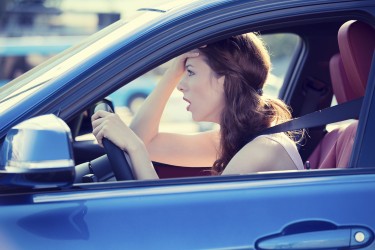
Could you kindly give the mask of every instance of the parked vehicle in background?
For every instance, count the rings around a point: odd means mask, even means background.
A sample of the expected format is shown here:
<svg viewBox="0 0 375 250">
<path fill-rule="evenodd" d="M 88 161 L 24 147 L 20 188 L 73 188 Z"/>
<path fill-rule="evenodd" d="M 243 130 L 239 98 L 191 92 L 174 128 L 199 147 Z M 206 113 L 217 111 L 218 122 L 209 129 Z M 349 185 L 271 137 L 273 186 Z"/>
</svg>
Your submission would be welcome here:
<svg viewBox="0 0 375 250">
<path fill-rule="evenodd" d="M 147 97 L 152 91 L 156 85 L 159 77 L 151 72 L 150 73 L 136 79 L 125 86 L 116 91 L 107 97 L 113 102 L 115 107 L 119 107 L 126 106 L 132 114 L 136 113 Z"/>
</svg>

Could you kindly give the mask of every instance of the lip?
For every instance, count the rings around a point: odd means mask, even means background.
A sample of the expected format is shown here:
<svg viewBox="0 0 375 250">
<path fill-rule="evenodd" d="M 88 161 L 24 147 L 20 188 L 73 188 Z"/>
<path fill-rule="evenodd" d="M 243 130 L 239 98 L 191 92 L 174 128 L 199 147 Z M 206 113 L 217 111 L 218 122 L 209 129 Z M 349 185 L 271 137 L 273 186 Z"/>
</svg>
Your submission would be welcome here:
<svg viewBox="0 0 375 250">
<path fill-rule="evenodd" d="M 188 98 L 183 97 L 183 100 L 189 103 L 190 104 L 192 103 L 187 99 Z"/>
<path fill-rule="evenodd" d="M 187 111 L 189 111 L 191 103 L 190 100 L 186 99 L 188 98 L 183 97 L 183 100 L 187 102 L 189 104 L 186 108 Z"/>
</svg>

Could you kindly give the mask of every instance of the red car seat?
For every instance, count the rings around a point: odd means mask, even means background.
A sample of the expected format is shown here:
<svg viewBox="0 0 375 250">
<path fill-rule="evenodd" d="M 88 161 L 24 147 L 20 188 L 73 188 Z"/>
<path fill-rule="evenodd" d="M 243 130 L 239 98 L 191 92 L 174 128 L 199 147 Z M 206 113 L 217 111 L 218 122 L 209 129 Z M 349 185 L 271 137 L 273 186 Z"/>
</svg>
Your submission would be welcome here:
<svg viewBox="0 0 375 250">
<path fill-rule="evenodd" d="M 342 103 L 364 96 L 366 86 L 371 65 L 372 57 L 375 47 L 375 30 L 370 26 L 364 23 L 357 21 L 348 21 L 341 26 L 338 33 L 338 40 L 340 53 L 333 56 L 330 61 L 330 71 L 333 88 L 334 93 L 337 99 L 338 103 Z M 356 121 L 347 126 L 337 128 L 326 134 L 311 155 L 308 160 L 312 169 L 323 168 L 344 168 L 348 167 L 349 162 L 354 142 L 358 121 Z"/>
</svg>

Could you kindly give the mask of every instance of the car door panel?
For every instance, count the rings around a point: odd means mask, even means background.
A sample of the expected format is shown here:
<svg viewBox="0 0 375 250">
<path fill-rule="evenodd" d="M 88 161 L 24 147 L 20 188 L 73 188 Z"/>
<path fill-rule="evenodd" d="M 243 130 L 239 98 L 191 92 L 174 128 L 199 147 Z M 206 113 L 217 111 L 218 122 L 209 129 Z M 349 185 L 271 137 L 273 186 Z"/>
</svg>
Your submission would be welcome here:
<svg viewBox="0 0 375 250">
<path fill-rule="evenodd" d="M 367 200 L 375 196 L 375 174 L 362 174 L 331 176 L 295 178 L 286 179 L 280 178 L 260 180 L 245 180 L 234 182 L 224 182 L 162 186 L 117 188 L 113 189 L 72 191 L 30 195 L 30 205 L 4 205 L 0 216 L 2 237 L 18 248 L 32 247 L 47 243 L 54 245 L 54 249 L 79 248 L 93 247 L 99 249 L 109 249 L 121 246 L 125 249 L 186 249 L 255 249 L 255 244 L 258 239 L 279 233 L 287 226 L 303 222 L 296 232 L 304 232 L 310 228 L 303 228 L 310 222 L 330 223 L 338 227 L 363 226 L 374 232 L 375 226 L 375 219 L 372 215 L 375 210 L 375 203 L 369 205 Z M 16 239 L 27 237 L 28 247 Z M 362 249 L 374 249 L 374 243 Z"/>
</svg>

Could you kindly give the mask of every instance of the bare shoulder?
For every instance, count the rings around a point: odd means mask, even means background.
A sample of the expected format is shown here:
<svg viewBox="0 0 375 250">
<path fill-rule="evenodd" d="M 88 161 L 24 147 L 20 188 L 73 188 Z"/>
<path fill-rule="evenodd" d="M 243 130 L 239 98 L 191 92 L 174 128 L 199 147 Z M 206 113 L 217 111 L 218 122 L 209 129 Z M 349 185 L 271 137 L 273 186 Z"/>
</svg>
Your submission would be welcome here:
<svg viewBox="0 0 375 250">
<path fill-rule="evenodd" d="M 260 136 L 245 145 L 231 160 L 223 173 L 224 174 L 242 174 L 256 172 L 269 171 L 282 170 L 295 169 L 295 165 L 293 161 L 286 150 L 284 146 L 281 142 L 281 140 L 288 140 L 290 139 L 281 137 L 280 140 L 274 138 L 270 136 Z M 286 143 L 294 143 L 291 141 L 286 141 Z"/>
<path fill-rule="evenodd" d="M 245 145 L 244 148 L 261 147 L 270 147 L 275 149 L 278 148 L 282 147 L 282 146 L 279 141 L 272 138 L 273 137 L 265 136 L 258 136 L 250 142 Z"/>
<path fill-rule="evenodd" d="M 280 141 L 272 139 L 271 137 L 265 136 L 259 136 L 244 146 L 238 153 L 249 156 L 250 155 L 255 159 L 262 163 L 266 164 L 268 166 L 275 163 L 273 162 L 280 158 L 280 156 L 284 154 L 285 152 L 284 146 L 280 143 Z"/>
</svg>

